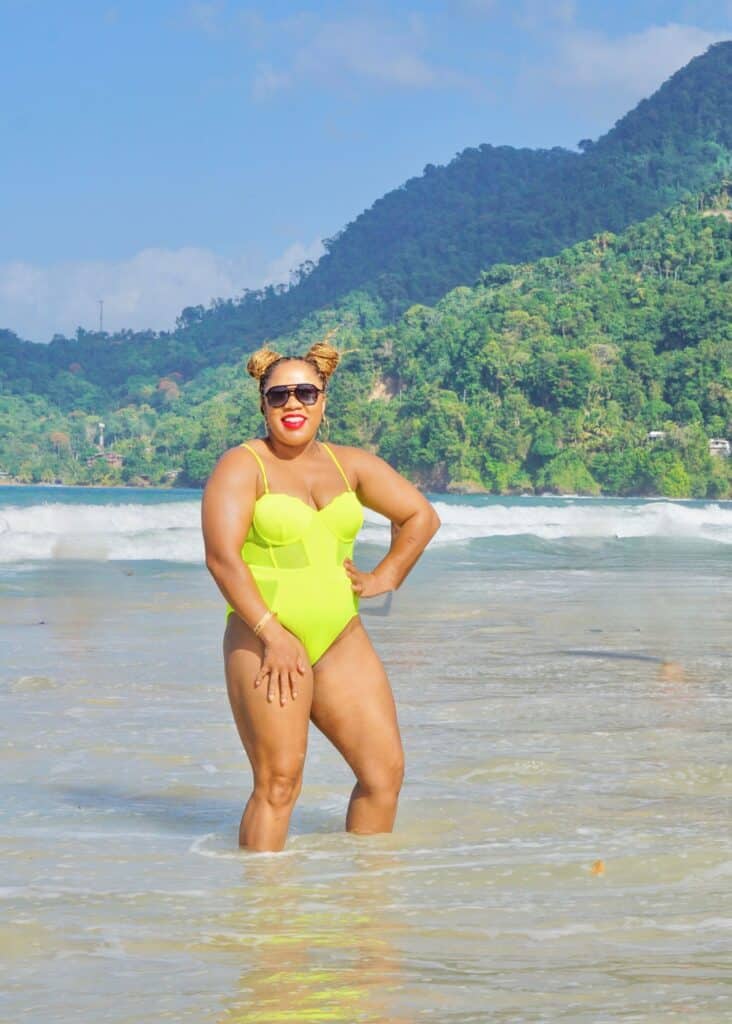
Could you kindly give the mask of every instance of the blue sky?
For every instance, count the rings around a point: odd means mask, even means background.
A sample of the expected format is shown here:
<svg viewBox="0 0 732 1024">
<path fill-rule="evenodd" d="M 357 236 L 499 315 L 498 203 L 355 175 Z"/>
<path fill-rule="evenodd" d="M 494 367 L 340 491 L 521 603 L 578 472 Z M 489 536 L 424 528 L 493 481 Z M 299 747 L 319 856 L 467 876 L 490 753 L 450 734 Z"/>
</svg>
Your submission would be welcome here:
<svg viewBox="0 0 732 1024">
<path fill-rule="evenodd" d="M 601 136 L 622 115 L 713 41 L 732 37 L 732 1 L 639 0 L 602 3 L 583 0 L 434 0 L 427 2 L 298 3 L 221 0 L 0 0 L 0 325 L 39 342 L 98 323 L 98 299 L 104 298 L 105 329 L 170 328 L 182 306 L 234 295 L 272 280 L 286 280 L 290 269 L 320 252 L 320 240 L 336 232 L 384 193 L 432 163 L 445 163 L 461 150 L 484 142 L 532 147 L 575 146 L 580 138 Z"/>
</svg>

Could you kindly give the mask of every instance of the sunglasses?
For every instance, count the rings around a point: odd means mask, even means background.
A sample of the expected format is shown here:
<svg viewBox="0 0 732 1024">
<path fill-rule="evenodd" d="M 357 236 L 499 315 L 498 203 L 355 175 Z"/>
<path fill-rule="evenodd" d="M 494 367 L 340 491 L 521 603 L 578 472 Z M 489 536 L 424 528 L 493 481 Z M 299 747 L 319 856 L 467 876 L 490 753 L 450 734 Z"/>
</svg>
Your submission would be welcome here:
<svg viewBox="0 0 732 1024">
<path fill-rule="evenodd" d="M 276 385 L 269 388 L 264 393 L 264 397 L 271 408 L 283 407 L 289 399 L 290 395 L 294 394 L 298 402 L 303 405 L 312 406 L 317 402 L 319 395 L 323 393 L 325 389 L 310 383 L 302 383 L 292 386 Z"/>
</svg>

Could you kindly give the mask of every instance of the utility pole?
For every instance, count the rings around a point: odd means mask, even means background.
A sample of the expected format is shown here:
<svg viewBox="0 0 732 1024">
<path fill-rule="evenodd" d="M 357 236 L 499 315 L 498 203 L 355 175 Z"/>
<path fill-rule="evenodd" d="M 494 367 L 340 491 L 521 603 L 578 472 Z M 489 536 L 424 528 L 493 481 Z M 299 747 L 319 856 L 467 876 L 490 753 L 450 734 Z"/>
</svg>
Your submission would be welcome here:
<svg viewBox="0 0 732 1024">
<path fill-rule="evenodd" d="M 99 308 L 99 333 L 101 334 L 103 331 L 103 313 L 104 299 L 98 300 Z"/>
</svg>

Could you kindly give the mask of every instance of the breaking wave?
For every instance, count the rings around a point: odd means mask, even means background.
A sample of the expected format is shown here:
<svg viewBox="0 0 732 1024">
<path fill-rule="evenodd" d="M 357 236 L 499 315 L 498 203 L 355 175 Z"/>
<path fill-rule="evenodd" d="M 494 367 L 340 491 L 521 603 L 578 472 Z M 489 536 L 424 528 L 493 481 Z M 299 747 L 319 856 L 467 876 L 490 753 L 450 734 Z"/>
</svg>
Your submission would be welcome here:
<svg viewBox="0 0 732 1024">
<path fill-rule="evenodd" d="M 48 502 L 0 506 L 0 564 L 44 560 L 146 560 L 197 563 L 203 562 L 199 501 L 171 500 L 170 493 L 157 502 L 151 492 L 140 503 L 88 502 L 84 503 Z M 434 502 L 443 524 L 433 543 L 446 544 L 498 537 L 529 535 L 547 541 L 577 538 L 619 539 L 652 537 L 710 541 L 726 545 L 732 544 L 732 503 L 675 502 L 662 500 L 640 501 L 539 498 L 438 498 Z M 388 526 L 382 518 L 367 510 L 362 542 L 388 543 Z"/>
</svg>

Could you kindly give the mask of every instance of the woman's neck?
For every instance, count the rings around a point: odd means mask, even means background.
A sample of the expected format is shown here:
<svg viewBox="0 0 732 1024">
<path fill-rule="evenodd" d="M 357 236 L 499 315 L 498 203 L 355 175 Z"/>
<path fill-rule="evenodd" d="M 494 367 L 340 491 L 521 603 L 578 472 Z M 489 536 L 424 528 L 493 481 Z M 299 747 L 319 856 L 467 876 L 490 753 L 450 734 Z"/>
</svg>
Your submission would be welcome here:
<svg viewBox="0 0 732 1024">
<path fill-rule="evenodd" d="M 311 454 L 315 454 L 319 443 L 315 437 L 300 445 L 289 445 L 273 439 L 269 435 L 265 435 L 264 441 L 269 450 L 275 457 L 284 461 L 293 461 L 301 457 Z"/>
</svg>

